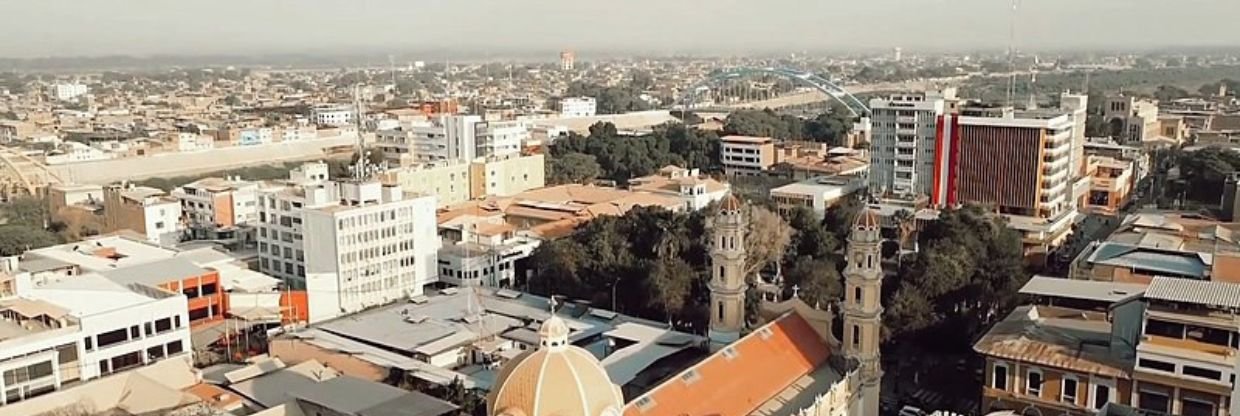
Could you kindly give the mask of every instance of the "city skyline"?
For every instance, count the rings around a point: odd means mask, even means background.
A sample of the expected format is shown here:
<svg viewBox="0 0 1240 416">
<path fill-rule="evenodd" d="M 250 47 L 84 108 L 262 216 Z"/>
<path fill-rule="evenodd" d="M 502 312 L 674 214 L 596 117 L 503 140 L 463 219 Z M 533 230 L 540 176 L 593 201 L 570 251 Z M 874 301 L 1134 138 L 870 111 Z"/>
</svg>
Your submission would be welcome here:
<svg viewBox="0 0 1240 416">
<path fill-rule="evenodd" d="M 482 0 L 466 3 L 435 0 L 423 2 L 361 1 L 344 8 L 332 2 L 295 2 L 283 0 L 253 3 L 234 0 L 172 4 L 145 0 L 121 0 L 85 3 L 12 2 L 4 7 L 14 19 L 0 31 L 0 36 L 24 41 L 0 44 L 0 58 L 24 58 L 119 55 L 332 54 L 356 52 L 458 50 L 483 55 L 500 55 L 566 48 L 605 54 L 613 51 L 668 53 L 751 53 L 757 51 L 824 50 L 871 50 L 902 46 L 906 50 L 1003 48 L 1008 45 L 1011 3 L 998 0 L 937 0 L 917 1 L 881 0 L 862 3 L 804 2 L 785 0 L 751 3 L 730 0 L 718 2 L 633 0 L 615 8 L 596 1 L 513 2 Z M 1021 1 L 1016 24 L 1017 49 L 1162 48 L 1184 46 L 1226 47 L 1240 44 L 1240 33 L 1227 24 L 1228 16 L 1240 15 L 1240 3 L 1224 0 L 1192 0 L 1174 3 L 1155 0 L 1096 0 L 1084 3 L 1068 0 Z M 1152 24 L 1133 25 L 1134 20 Z M 1066 8 L 1077 12 L 1065 16 Z"/>
</svg>

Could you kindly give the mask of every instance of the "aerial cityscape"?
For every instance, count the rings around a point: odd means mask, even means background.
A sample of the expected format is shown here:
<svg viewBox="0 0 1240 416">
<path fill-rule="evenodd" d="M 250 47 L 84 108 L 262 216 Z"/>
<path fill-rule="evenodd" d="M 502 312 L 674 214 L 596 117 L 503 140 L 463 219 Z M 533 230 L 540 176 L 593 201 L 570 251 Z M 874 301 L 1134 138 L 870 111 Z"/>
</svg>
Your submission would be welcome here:
<svg viewBox="0 0 1240 416">
<path fill-rule="evenodd" d="M 1230 0 L 876 0 L 865 2 L 655 0 L 593 1 L 182 1 L 113 0 L 93 2 L 1 2 L 0 80 L 0 416 L 1240 416 L 1240 2 Z"/>
</svg>

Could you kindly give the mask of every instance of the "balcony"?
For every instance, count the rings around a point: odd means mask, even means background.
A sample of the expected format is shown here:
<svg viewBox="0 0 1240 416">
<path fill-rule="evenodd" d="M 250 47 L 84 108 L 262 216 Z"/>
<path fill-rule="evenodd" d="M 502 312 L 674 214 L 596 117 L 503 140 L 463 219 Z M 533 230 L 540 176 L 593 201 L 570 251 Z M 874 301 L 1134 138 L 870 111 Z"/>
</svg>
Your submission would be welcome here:
<svg viewBox="0 0 1240 416">
<path fill-rule="evenodd" d="M 1187 339 L 1179 339 L 1155 335 L 1144 335 L 1142 338 L 1142 345 L 1148 345 L 1154 347 L 1158 350 L 1173 349 L 1178 349 L 1183 350 L 1216 356 L 1219 363 L 1229 365 L 1235 357 L 1236 351 L 1229 347 Z M 1166 351 L 1167 354 L 1177 355 L 1182 354 L 1172 351 Z"/>
</svg>

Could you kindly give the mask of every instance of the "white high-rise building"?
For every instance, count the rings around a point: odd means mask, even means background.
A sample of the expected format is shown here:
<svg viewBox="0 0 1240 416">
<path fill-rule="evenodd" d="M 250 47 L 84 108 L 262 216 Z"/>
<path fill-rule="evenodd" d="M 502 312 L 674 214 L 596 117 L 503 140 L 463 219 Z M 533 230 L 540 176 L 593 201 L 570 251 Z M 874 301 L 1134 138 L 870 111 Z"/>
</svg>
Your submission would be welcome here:
<svg viewBox="0 0 1240 416">
<path fill-rule="evenodd" d="M 560 113 L 562 117 L 591 117 L 597 115 L 597 103 L 595 99 L 591 97 L 567 97 L 559 101 Z"/>
<path fill-rule="evenodd" d="M 73 100 L 87 93 L 89 88 L 86 85 L 78 83 L 58 83 L 48 86 L 48 95 L 57 100 L 66 101 Z"/>
<path fill-rule="evenodd" d="M 293 288 L 307 290 L 309 322 L 318 322 L 378 305 L 423 294 L 423 286 L 437 281 L 437 252 L 441 245 L 436 229 L 436 199 L 432 196 L 406 195 L 399 186 L 386 185 L 370 180 L 323 181 L 306 179 L 304 174 L 286 184 L 260 191 L 259 230 L 260 269 L 265 273 L 282 278 Z"/>
<path fill-rule="evenodd" d="M 931 92 L 919 94 L 894 95 L 885 99 L 874 99 L 870 101 L 871 115 L 871 160 L 869 182 L 870 193 L 878 195 L 909 198 L 931 194 L 934 176 L 938 119 L 948 110 L 948 100 L 955 101 L 955 90 L 947 90 L 941 93 Z"/>
<path fill-rule="evenodd" d="M 479 115 L 445 115 L 423 122 L 419 122 L 397 128 L 377 132 L 377 148 L 382 151 L 389 160 L 401 165 L 436 162 L 467 163 L 479 158 L 507 157 L 518 154 L 522 145 L 530 136 L 529 126 L 523 122 L 484 122 Z"/>
</svg>

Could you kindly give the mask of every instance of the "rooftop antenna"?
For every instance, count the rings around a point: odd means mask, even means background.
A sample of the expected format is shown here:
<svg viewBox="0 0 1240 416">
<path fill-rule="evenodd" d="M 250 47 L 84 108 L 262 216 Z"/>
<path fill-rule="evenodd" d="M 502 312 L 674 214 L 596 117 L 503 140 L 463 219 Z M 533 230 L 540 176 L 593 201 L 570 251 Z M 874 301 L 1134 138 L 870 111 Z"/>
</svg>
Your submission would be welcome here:
<svg viewBox="0 0 1240 416">
<path fill-rule="evenodd" d="M 1016 22 L 1020 0 L 1012 0 L 1011 4 L 1012 12 L 1010 16 L 1008 53 L 1009 73 L 1009 82 L 1006 100 L 1006 105 L 1011 107 L 1015 89 L 1016 82 L 1015 63 Z"/>
<path fill-rule="evenodd" d="M 363 115 L 363 110 L 360 98 L 360 84 L 354 85 L 354 99 L 355 115 L 354 119 L 356 128 L 357 139 L 356 146 L 356 152 L 358 159 L 354 167 L 354 179 L 359 180 L 363 180 L 368 176 L 366 163 L 367 165 L 368 156 L 365 151 L 364 140 L 361 120 Z"/>
</svg>

